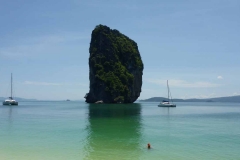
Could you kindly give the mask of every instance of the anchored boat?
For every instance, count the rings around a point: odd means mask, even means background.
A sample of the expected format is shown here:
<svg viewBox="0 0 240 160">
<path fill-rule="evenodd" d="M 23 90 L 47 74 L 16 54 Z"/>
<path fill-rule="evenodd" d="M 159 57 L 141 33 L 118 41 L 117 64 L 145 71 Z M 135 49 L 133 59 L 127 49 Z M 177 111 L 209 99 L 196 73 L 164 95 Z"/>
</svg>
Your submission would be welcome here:
<svg viewBox="0 0 240 160">
<path fill-rule="evenodd" d="M 168 93 L 168 100 L 164 100 L 161 102 L 160 103 L 158 106 L 159 107 L 176 107 L 176 104 L 173 103 L 171 96 L 171 94 L 168 83 L 168 79 L 167 81 L 167 85 Z"/>
<path fill-rule="evenodd" d="M 7 99 L 4 101 L 3 100 L 3 105 L 18 105 L 18 102 L 17 101 L 13 99 L 12 92 L 12 72 L 11 74 L 11 96 Z"/>
</svg>

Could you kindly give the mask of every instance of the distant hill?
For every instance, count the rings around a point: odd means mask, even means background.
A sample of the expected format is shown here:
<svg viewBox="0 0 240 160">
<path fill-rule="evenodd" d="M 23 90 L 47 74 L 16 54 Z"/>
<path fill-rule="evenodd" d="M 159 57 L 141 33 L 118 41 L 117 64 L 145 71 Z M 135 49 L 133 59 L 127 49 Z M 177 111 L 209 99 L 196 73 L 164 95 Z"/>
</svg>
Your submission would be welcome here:
<svg viewBox="0 0 240 160">
<path fill-rule="evenodd" d="M 14 97 L 15 100 L 18 101 L 38 101 L 35 99 L 27 99 L 18 97 Z M 0 97 L 0 101 L 3 101 L 9 97 Z"/>
<path fill-rule="evenodd" d="M 202 99 L 173 99 L 174 102 L 236 102 L 240 103 L 240 94 L 239 96 L 235 96 L 223 97 L 212 98 Z M 160 97 L 153 97 L 148 99 L 142 100 L 138 100 L 141 102 L 162 102 L 160 101 L 165 100 L 168 98 Z"/>
</svg>

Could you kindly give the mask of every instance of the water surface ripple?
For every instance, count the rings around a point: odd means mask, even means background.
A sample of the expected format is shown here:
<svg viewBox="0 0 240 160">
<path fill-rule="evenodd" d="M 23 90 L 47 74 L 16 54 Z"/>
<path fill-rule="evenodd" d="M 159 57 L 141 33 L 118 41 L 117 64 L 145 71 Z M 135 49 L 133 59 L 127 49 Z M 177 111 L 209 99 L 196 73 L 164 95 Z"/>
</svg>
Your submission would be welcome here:
<svg viewBox="0 0 240 160">
<path fill-rule="evenodd" d="M 239 149 L 240 147 L 240 103 L 177 103 L 177 108 L 163 108 L 157 107 L 158 103 L 149 103 L 149 102 L 129 104 L 88 104 L 84 102 L 71 101 L 53 102 L 48 102 L 38 101 L 36 102 L 20 102 L 18 106 L 0 106 L 0 159 L 7 160 L 41 160 L 90 159 L 103 160 L 112 159 L 138 159 L 189 160 L 199 160 L 206 159 L 217 160 L 240 159 Z M 147 149 L 147 143 L 151 143 L 152 149 Z"/>
</svg>

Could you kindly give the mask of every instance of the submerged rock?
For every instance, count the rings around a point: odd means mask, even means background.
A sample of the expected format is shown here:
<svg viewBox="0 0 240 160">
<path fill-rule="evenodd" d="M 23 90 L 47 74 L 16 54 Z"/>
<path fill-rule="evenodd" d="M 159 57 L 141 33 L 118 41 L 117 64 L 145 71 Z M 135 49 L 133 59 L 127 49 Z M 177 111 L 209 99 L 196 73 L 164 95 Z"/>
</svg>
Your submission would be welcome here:
<svg viewBox="0 0 240 160">
<path fill-rule="evenodd" d="M 89 53 L 90 53 L 89 62 L 89 67 L 90 91 L 86 94 L 85 98 L 87 103 L 94 103 L 98 101 L 102 101 L 104 103 L 133 103 L 140 95 L 142 83 L 143 68 L 143 64 L 141 58 L 138 48 L 137 43 L 132 40 L 118 31 L 117 30 L 113 30 L 106 26 L 102 25 L 98 25 L 92 32 Z"/>
</svg>

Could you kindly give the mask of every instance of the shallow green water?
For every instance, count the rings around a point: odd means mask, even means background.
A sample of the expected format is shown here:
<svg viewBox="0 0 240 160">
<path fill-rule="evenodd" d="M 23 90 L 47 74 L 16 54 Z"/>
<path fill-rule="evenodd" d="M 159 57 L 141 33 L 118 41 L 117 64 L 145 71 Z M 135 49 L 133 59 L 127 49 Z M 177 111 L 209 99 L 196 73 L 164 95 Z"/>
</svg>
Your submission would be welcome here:
<svg viewBox="0 0 240 160">
<path fill-rule="evenodd" d="M 43 160 L 56 160 L 67 159 L 71 160 L 80 159 L 142 159 L 185 160 L 198 160 L 208 159 L 215 160 L 240 159 L 239 149 L 240 147 L 240 103 L 177 103 L 177 108 L 163 108 L 157 107 L 158 103 L 148 103 L 122 104 L 109 105 L 103 104 L 87 104 L 84 102 L 77 102 L 69 101 L 67 102 L 20 102 L 18 106 L 0 106 L 0 159 L 3 160 Z M 152 149 L 147 149 L 147 143 L 151 143 Z"/>
</svg>

